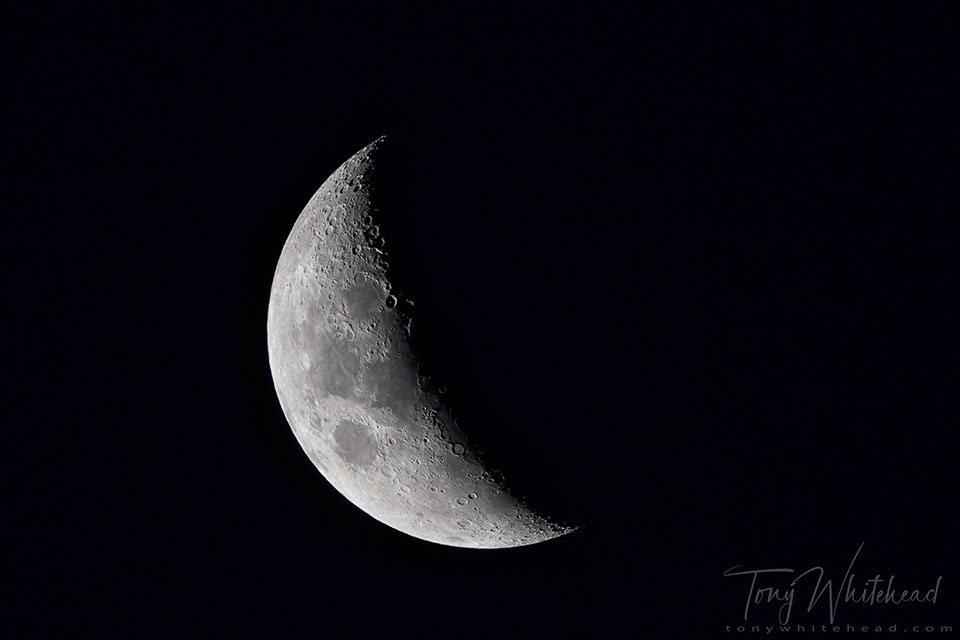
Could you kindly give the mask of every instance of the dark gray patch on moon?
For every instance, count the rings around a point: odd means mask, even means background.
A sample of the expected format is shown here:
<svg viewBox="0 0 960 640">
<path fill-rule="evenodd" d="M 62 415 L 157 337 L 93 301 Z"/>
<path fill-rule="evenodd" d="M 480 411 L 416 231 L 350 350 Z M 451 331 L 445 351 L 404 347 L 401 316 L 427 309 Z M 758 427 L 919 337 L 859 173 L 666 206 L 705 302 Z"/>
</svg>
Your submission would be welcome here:
<svg viewBox="0 0 960 640">
<path fill-rule="evenodd" d="M 365 321 L 377 315 L 380 307 L 384 304 L 384 294 L 381 287 L 369 279 L 361 277 L 358 282 L 347 290 L 343 296 L 349 309 L 349 316 L 361 321 Z"/>
<path fill-rule="evenodd" d="M 378 452 L 376 439 L 369 427 L 345 419 L 337 425 L 334 436 L 338 454 L 347 462 L 360 467 L 366 467 L 374 461 Z"/>
<path fill-rule="evenodd" d="M 405 362 L 398 359 L 378 361 L 368 368 L 369 383 L 373 388 L 375 399 L 371 406 L 389 408 L 398 418 L 409 419 L 414 415 L 414 401 L 417 396 L 418 386 L 418 377 L 415 369 L 410 362 Z"/>
<path fill-rule="evenodd" d="M 348 341 L 329 338 L 320 351 L 326 368 L 322 383 L 323 389 L 333 395 L 345 398 L 354 398 L 361 366 L 361 358 L 355 351 L 354 347 Z"/>
</svg>

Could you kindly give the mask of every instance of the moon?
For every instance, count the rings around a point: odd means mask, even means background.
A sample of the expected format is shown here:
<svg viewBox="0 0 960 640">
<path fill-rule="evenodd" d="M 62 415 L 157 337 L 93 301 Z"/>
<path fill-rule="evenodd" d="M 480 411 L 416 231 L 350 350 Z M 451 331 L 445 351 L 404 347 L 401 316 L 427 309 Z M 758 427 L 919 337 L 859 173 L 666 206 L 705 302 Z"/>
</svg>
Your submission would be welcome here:
<svg viewBox="0 0 960 640">
<path fill-rule="evenodd" d="M 269 362 L 281 407 L 300 445 L 324 477 L 351 502 L 377 520 L 411 536 L 443 545 L 482 549 L 516 547 L 542 542 L 573 531 L 536 513 L 508 489 L 503 477 L 484 466 L 480 452 L 469 442 L 409 344 L 412 331 L 411 302 L 402 298 L 390 278 L 388 258 L 370 200 L 377 154 L 385 138 L 380 138 L 356 153 L 327 178 L 297 219 L 283 247 L 273 280 L 267 322 Z"/>
</svg>

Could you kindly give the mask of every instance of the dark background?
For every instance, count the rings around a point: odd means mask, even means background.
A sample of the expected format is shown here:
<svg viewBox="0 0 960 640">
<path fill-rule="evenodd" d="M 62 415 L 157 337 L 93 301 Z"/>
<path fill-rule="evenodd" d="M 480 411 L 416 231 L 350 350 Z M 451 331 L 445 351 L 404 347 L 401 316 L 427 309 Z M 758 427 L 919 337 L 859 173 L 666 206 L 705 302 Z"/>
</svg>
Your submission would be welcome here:
<svg viewBox="0 0 960 640">
<path fill-rule="evenodd" d="M 721 5 L 710 11 L 479 4 L 457 8 L 334 2 L 290 10 L 127 8 L 24 9 L 23 4 L 3 9 L 4 194 L 2 248 L 4 406 L 2 618 L 12 637 L 702 637 L 742 621 L 747 582 L 721 576 L 727 567 L 826 567 L 837 583 L 861 542 L 858 576 L 895 574 L 902 586 L 929 588 L 943 574 L 938 604 L 879 608 L 840 606 L 839 623 L 957 624 L 956 467 L 958 344 L 957 20 L 942 2 L 890 11 L 877 3 L 843 13 L 781 4 L 776 12 Z M 461 550 L 418 541 L 379 524 L 345 500 L 317 473 L 292 436 L 276 399 L 267 362 L 265 327 L 270 280 L 286 234 L 313 191 L 345 158 L 384 133 L 392 159 L 381 172 L 395 199 L 381 214 L 388 247 L 399 260 L 427 360 L 448 388 L 465 427 L 539 510 L 583 527 L 551 543 L 500 551 Z M 825 623 L 825 606 L 803 615 L 798 604 L 794 622 Z M 769 607 L 750 621 L 773 622 Z"/>
</svg>

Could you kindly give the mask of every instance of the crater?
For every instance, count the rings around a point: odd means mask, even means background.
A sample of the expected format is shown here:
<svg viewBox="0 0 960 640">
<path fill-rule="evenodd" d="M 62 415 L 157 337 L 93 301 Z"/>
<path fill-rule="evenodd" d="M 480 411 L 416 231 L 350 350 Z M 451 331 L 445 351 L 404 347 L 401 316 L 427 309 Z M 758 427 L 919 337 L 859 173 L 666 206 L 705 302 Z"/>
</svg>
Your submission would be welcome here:
<svg viewBox="0 0 960 640">
<path fill-rule="evenodd" d="M 339 423 L 334 434 L 337 452 L 344 461 L 359 467 L 366 467 L 374 461 L 378 452 L 376 438 L 369 427 L 355 422 L 346 420 Z"/>
</svg>

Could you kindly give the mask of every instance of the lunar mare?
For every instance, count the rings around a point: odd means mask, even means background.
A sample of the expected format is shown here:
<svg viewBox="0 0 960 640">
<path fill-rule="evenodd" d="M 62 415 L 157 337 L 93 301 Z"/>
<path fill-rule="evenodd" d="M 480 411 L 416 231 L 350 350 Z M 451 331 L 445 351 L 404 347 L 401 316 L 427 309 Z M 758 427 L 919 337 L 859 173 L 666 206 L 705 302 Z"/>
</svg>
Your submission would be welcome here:
<svg viewBox="0 0 960 640">
<path fill-rule="evenodd" d="M 327 480 L 350 501 L 379 521 L 415 537 L 446 545 L 475 548 L 515 547 L 544 541 L 571 531 L 533 512 L 508 490 L 502 478 L 488 470 L 422 369 L 409 344 L 412 327 L 407 301 L 400 299 L 389 277 L 388 258 L 370 201 L 376 153 L 382 138 L 352 156 L 327 179 L 302 211 L 283 247 L 272 285 L 267 324 L 269 360 L 277 393 L 287 420 L 302 448 Z"/>
</svg>

